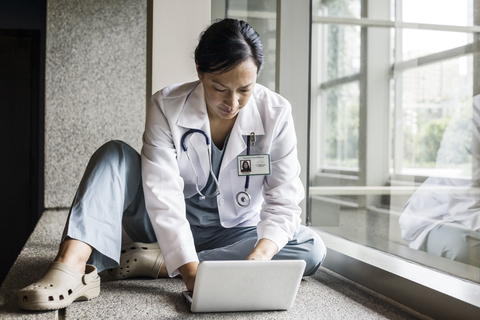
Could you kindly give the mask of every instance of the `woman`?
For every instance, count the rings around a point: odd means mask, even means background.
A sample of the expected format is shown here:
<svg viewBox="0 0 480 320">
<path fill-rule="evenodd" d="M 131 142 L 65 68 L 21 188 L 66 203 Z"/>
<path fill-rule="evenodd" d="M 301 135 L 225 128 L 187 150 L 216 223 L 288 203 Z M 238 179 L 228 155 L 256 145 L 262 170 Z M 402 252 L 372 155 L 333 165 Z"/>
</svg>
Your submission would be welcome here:
<svg viewBox="0 0 480 320">
<path fill-rule="evenodd" d="M 250 166 L 248 160 L 244 160 L 242 164 L 241 172 L 251 172 Z"/>
<path fill-rule="evenodd" d="M 141 156 L 125 143 L 114 140 L 102 146 L 91 158 L 73 203 L 57 257 L 41 280 L 17 293 L 20 308 L 40 310 L 62 308 L 77 300 L 98 297 L 100 281 L 97 272 L 107 269 L 115 279 L 145 276 L 156 278 L 181 275 L 188 290 L 193 290 L 198 263 L 205 260 L 235 260 L 304 259 L 307 263 L 305 275 L 314 274 L 325 258 L 326 248 L 317 234 L 300 225 L 300 209 L 298 205 L 305 195 L 299 178 L 300 168 L 296 152 L 296 140 L 290 104 L 284 99 L 255 82 L 263 64 L 262 46 L 258 34 L 244 21 L 225 19 L 210 26 L 201 36 L 195 52 L 195 60 L 199 81 L 167 87 L 154 95 L 148 109 Z M 237 156 L 249 157 L 263 154 L 270 167 L 268 175 L 239 176 Z"/>
</svg>

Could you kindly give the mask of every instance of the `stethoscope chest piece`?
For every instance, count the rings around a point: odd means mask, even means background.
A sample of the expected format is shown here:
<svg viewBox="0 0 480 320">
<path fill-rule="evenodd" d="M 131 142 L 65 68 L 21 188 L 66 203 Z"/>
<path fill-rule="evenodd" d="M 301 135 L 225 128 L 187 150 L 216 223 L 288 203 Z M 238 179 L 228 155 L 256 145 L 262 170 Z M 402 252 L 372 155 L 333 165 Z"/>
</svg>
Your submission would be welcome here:
<svg viewBox="0 0 480 320">
<path fill-rule="evenodd" d="M 251 199 L 250 195 L 246 192 L 244 191 L 240 191 L 242 192 L 237 193 L 236 198 L 236 204 L 241 207 L 248 207 L 250 204 Z"/>
</svg>

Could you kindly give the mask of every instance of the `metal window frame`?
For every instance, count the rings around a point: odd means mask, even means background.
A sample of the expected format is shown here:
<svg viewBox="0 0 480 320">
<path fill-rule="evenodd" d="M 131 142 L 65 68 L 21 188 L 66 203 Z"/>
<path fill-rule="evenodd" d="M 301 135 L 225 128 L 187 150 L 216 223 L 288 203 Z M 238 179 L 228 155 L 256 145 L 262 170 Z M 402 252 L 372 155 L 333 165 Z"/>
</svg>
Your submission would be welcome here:
<svg viewBox="0 0 480 320">
<path fill-rule="evenodd" d="M 365 18 L 349 18 L 317 16 L 312 18 L 312 23 L 317 24 L 351 25 L 365 27 L 373 27 L 394 28 L 396 33 L 395 40 L 396 42 L 395 51 L 396 56 L 395 61 L 401 61 L 401 62 L 392 64 L 391 76 L 392 78 L 406 70 L 423 66 L 470 54 L 480 50 L 479 46 L 472 43 L 459 47 L 402 62 L 400 57 L 401 52 L 402 38 L 400 30 L 405 29 L 455 32 L 464 33 L 476 33 L 480 32 L 480 26 L 464 26 L 411 23 L 402 22 L 401 19 L 401 1 L 397 0 L 396 3 L 397 8 L 396 13 L 397 21 L 382 20 Z M 400 126 L 396 126 L 394 137 L 395 141 L 393 145 L 394 165 L 394 175 L 408 177 L 410 176 L 401 173 L 401 165 L 399 159 L 403 153 L 403 131 Z M 362 79 L 361 73 L 360 73 L 324 82 L 319 85 L 321 90 L 329 89 L 333 87 Z M 400 117 L 401 106 L 400 95 L 398 93 L 402 91 L 402 86 L 401 81 L 395 81 L 395 120 Z M 320 175 L 324 168 L 322 166 L 316 170 Z M 355 169 L 349 174 L 356 175 Z M 410 179 L 415 181 L 415 176 Z"/>
</svg>

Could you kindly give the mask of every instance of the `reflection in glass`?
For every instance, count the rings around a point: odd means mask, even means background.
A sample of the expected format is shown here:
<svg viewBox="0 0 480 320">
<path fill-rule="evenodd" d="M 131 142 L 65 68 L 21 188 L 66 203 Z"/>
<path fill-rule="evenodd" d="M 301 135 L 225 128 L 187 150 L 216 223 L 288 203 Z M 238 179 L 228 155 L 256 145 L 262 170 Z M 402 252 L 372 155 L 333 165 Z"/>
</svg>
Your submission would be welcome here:
<svg viewBox="0 0 480 320">
<path fill-rule="evenodd" d="M 437 167 L 450 167 L 450 163 L 458 161 L 458 158 L 473 157 L 474 166 L 472 179 L 460 179 L 441 177 L 429 177 L 408 201 L 399 220 L 403 239 L 407 242 L 410 248 L 424 251 L 445 258 L 473 266 L 480 267 L 480 194 L 480 179 L 478 166 L 480 158 L 480 95 L 473 98 L 473 117 L 472 113 L 472 102 L 465 103 L 450 120 L 443 135 L 437 157 Z"/>
</svg>

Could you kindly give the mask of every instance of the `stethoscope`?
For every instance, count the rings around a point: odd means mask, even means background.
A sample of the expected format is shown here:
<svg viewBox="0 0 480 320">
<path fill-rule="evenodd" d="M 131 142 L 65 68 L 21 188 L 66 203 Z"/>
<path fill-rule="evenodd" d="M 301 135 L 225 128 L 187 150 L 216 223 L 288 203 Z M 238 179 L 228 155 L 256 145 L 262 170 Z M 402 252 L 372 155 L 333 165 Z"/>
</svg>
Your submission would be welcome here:
<svg viewBox="0 0 480 320">
<path fill-rule="evenodd" d="M 201 130 L 197 129 L 191 129 L 182 136 L 181 141 L 182 148 L 186 154 L 189 161 L 195 174 L 196 182 L 196 189 L 199 195 L 200 195 L 199 199 L 202 200 L 212 198 L 217 196 L 220 194 L 218 181 L 213 171 L 211 160 L 211 149 L 210 140 L 205 132 Z M 210 195 L 203 195 L 199 189 L 198 179 L 198 175 L 194 165 L 189 155 L 187 147 L 185 143 L 185 139 L 190 135 L 195 133 L 200 133 L 205 137 L 207 148 L 209 161 L 210 173 L 212 176 L 216 185 L 216 191 Z M 240 191 L 236 196 L 236 202 L 238 206 L 243 207 L 247 207 L 250 205 L 251 199 L 250 195 L 248 194 L 249 182 L 249 175 L 246 175 L 246 179 L 244 189 L 244 191 Z M 252 136 L 252 145 L 254 144 L 255 138 L 255 134 L 251 132 L 251 136 L 247 136 L 247 156 L 250 155 L 250 142 Z"/>
<path fill-rule="evenodd" d="M 244 190 L 237 193 L 236 197 L 235 197 L 237 205 L 241 207 L 246 207 L 250 206 L 251 198 L 248 192 L 249 184 L 249 180 L 250 176 L 246 175 Z M 247 136 L 247 148 L 246 155 L 249 156 L 250 154 L 251 136 L 253 140 L 252 143 L 253 146 L 255 139 L 255 134 L 251 132 L 251 135 Z"/>
</svg>

